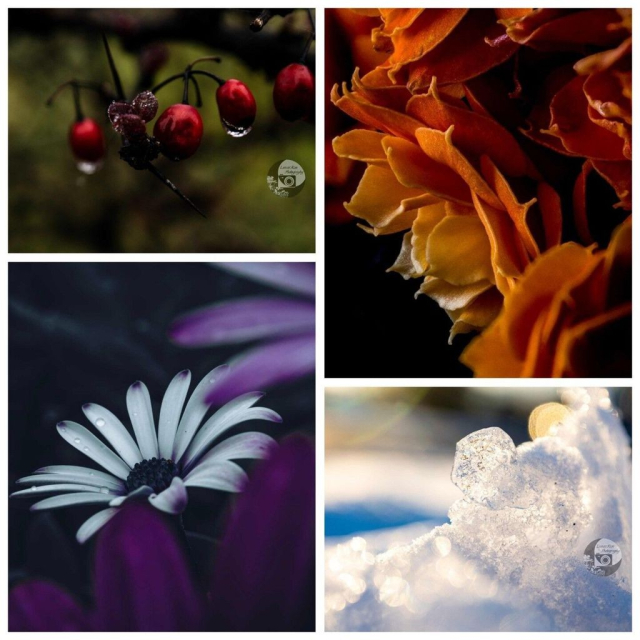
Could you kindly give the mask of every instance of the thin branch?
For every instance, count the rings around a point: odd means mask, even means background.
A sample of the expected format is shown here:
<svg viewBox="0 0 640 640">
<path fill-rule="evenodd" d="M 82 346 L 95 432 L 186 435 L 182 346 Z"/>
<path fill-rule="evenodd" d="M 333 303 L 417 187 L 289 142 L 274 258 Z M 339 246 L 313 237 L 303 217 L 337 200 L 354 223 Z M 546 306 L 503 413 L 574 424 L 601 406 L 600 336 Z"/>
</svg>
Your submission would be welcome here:
<svg viewBox="0 0 640 640">
<path fill-rule="evenodd" d="M 150 162 L 147 165 L 148 170 L 161 181 L 200 215 L 206 219 L 206 215 L 177 187 L 167 178 Z"/>
</svg>

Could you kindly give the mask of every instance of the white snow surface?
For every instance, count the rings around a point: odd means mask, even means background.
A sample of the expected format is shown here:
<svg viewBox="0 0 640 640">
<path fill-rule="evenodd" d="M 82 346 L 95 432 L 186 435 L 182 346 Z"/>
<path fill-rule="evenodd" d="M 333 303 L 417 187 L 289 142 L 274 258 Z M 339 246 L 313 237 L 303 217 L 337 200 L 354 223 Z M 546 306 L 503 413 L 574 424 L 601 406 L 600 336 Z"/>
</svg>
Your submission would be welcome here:
<svg viewBox="0 0 640 640">
<path fill-rule="evenodd" d="M 465 494 L 448 509 L 449 523 L 435 528 L 407 544 L 396 545 L 378 554 L 379 545 L 360 536 L 326 549 L 326 630 L 427 631 L 631 631 L 631 473 L 629 438 L 604 389 L 574 389 L 562 391 L 562 401 L 572 409 L 568 417 L 552 426 L 548 435 L 515 447 L 510 437 L 496 426 L 476 431 L 457 443 L 451 481 Z M 584 550 L 590 542 L 600 538 L 612 539 L 620 548 L 623 557 L 619 570 L 608 576 L 595 575 L 584 566 Z"/>
</svg>

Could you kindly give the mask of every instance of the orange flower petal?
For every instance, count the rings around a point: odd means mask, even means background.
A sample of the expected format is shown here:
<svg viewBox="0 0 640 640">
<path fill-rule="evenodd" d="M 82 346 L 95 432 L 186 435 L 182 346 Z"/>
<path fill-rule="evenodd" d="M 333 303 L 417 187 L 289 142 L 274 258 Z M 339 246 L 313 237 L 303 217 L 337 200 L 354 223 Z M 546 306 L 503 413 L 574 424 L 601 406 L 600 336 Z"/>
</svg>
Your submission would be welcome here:
<svg viewBox="0 0 640 640">
<path fill-rule="evenodd" d="M 499 322 L 500 316 L 495 321 L 468 345 L 461 355 L 460 361 L 474 371 L 474 377 L 518 377 L 522 369 L 522 362 L 516 357 L 504 335 L 504 326 Z"/>
<path fill-rule="evenodd" d="M 454 145 L 452 139 L 454 127 L 450 127 L 445 133 L 434 129 L 424 128 L 417 129 L 415 133 L 416 138 L 424 153 L 433 160 L 452 169 L 456 173 L 465 181 L 471 190 L 488 203 L 498 209 L 504 210 L 504 206 L 479 173 L 467 159 Z"/>
<path fill-rule="evenodd" d="M 498 288 L 504 296 L 510 291 L 513 285 L 513 279 L 519 277 L 528 261 L 524 245 L 514 226 L 509 214 L 494 208 L 474 195 L 475 208 L 484 227 L 491 247 L 491 260 L 494 270 L 494 278 Z"/>
<path fill-rule="evenodd" d="M 453 311 L 461 309 L 468 305 L 481 294 L 491 288 L 493 288 L 493 284 L 488 280 L 476 282 L 470 285 L 461 286 L 457 286 L 435 277 L 427 276 L 421 286 L 419 291 L 416 295 L 423 294 L 427 295 L 438 303 L 440 307 L 448 311 Z"/>
<path fill-rule="evenodd" d="M 410 16 L 406 14 L 411 11 L 418 11 L 419 15 L 415 17 L 414 21 L 406 27 L 400 29 L 396 27 L 392 32 L 390 26 L 400 23 L 401 19 L 385 24 L 384 32 L 390 36 L 393 47 L 393 52 L 383 67 L 389 68 L 388 76 L 394 83 L 396 74 L 401 67 L 421 58 L 446 39 L 465 16 L 467 9 L 426 9 L 421 11 L 419 10 L 390 10 L 390 14 L 404 12 L 405 24 Z"/>
<path fill-rule="evenodd" d="M 445 101 L 441 100 L 434 79 L 428 94 L 414 96 L 407 104 L 407 114 L 421 121 L 429 128 L 444 132 L 453 126 L 452 139 L 453 143 L 464 152 L 472 154 L 478 157 L 483 154 L 489 155 L 502 171 L 512 176 L 522 176 L 528 173 L 530 162 L 513 136 L 493 119 Z"/>
<path fill-rule="evenodd" d="M 588 245 L 594 241 L 589 227 L 587 212 L 587 196 L 586 192 L 588 176 L 593 169 L 592 161 L 586 161 L 583 165 L 574 186 L 572 195 L 574 220 L 577 232 L 579 237 L 582 242 Z"/>
<path fill-rule="evenodd" d="M 437 77 L 439 84 L 459 83 L 477 76 L 507 60 L 516 50 L 518 45 L 506 38 L 498 40 L 505 32 L 504 27 L 499 24 L 493 10 L 475 9 L 467 14 L 454 30 L 449 37 L 431 51 L 418 60 L 409 64 L 407 68 L 407 80 L 409 89 L 414 93 L 427 89 L 431 83 L 432 77 Z M 491 40 L 496 43 L 492 46 L 486 41 Z"/>
<path fill-rule="evenodd" d="M 509 37 L 516 42 L 544 51 L 567 50 L 573 50 L 582 51 L 585 45 L 610 46 L 617 45 L 621 36 L 609 28 L 611 24 L 620 23 L 620 17 L 615 9 L 594 9 L 580 10 L 563 15 L 567 10 L 539 9 L 519 19 L 504 20 Z"/>
<path fill-rule="evenodd" d="M 557 349 L 557 355 L 552 374 L 555 377 L 583 377 L 591 375 L 597 371 L 600 377 L 631 377 L 631 356 L 630 347 L 632 338 L 631 321 L 631 302 L 574 326 L 561 334 Z M 620 344 L 629 345 L 629 349 L 623 351 L 618 348 Z"/>
<path fill-rule="evenodd" d="M 423 189 L 432 195 L 466 204 L 471 204 L 471 196 L 469 187 L 465 181 L 447 166 L 425 155 L 417 145 L 402 139 L 387 136 L 383 140 L 383 147 L 387 155 L 387 159 L 399 182 L 408 187 Z"/>
<path fill-rule="evenodd" d="M 551 102 L 551 121 L 548 133 L 558 136 L 567 150 L 586 157 L 607 160 L 624 160 L 623 144 L 619 137 L 594 123 L 589 117 L 588 113 L 589 105 L 583 90 L 585 77 L 576 77 L 568 83 L 557 93 Z"/>
<path fill-rule="evenodd" d="M 361 161 L 381 166 L 387 166 L 387 160 L 385 152 L 382 146 L 382 141 L 386 134 L 373 131 L 361 129 L 355 129 L 333 139 L 333 150 L 338 157 Z"/>
<path fill-rule="evenodd" d="M 423 273 L 427 269 L 429 265 L 427 257 L 427 245 L 429 237 L 433 230 L 446 215 L 446 203 L 442 201 L 430 206 L 420 208 L 417 216 L 413 223 L 411 244 L 412 246 L 411 257 L 415 268 L 418 273 Z"/>
<path fill-rule="evenodd" d="M 392 233 L 409 228 L 417 214 L 417 209 L 425 204 L 429 204 L 428 199 L 422 191 L 405 187 L 397 182 L 392 171 L 388 168 L 371 165 L 366 170 L 354 195 L 349 203 L 345 203 L 345 207 L 349 213 L 357 217 L 362 218 L 370 224 L 375 235 Z"/>
<path fill-rule="evenodd" d="M 468 285 L 483 280 L 493 280 L 493 272 L 491 262 L 491 247 L 482 223 L 476 216 L 447 216 L 442 219 L 431 232 L 428 238 L 426 255 L 428 266 L 428 275 L 436 277 L 458 286 Z"/>
<path fill-rule="evenodd" d="M 394 110 L 369 103 L 348 90 L 344 82 L 342 97 L 339 92 L 338 85 L 334 86 L 331 95 L 331 100 L 336 106 L 356 120 L 371 128 L 381 130 L 391 134 L 408 139 L 413 139 L 415 130 L 421 126 L 420 122 Z"/>
</svg>

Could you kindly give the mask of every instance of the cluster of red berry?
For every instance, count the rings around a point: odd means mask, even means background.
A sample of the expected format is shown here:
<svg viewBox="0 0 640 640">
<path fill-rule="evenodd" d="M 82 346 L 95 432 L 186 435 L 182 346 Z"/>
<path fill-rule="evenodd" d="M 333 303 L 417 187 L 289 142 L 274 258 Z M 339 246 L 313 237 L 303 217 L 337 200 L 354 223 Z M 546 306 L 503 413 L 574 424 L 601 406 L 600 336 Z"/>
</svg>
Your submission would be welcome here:
<svg viewBox="0 0 640 640">
<path fill-rule="evenodd" d="M 200 213 L 193 203 L 159 172 L 152 162 L 161 154 L 174 161 L 190 158 L 199 148 L 204 132 L 203 122 L 198 108 L 189 104 L 189 88 L 193 83 L 197 96 L 197 106 L 202 106 L 200 91 L 196 77 L 204 76 L 217 81 L 216 101 L 222 125 L 227 134 L 234 137 L 242 137 L 250 133 L 256 117 L 257 107 L 255 98 L 247 85 L 238 79 L 224 80 L 211 72 L 192 68 L 197 64 L 207 61 L 221 62 L 217 57 L 200 58 L 188 65 L 184 72 L 171 76 L 150 90 L 142 91 L 130 101 L 126 100 L 107 40 L 103 39 L 115 86 L 115 95 L 108 92 L 104 85 L 88 82 L 71 81 L 61 85 L 48 102 L 50 104 L 63 87 L 72 87 L 74 94 L 76 118 L 69 131 L 69 143 L 80 170 L 91 174 L 99 167 L 106 153 L 105 136 L 99 123 L 93 118 L 85 117 L 81 109 L 79 97 L 79 89 L 91 89 L 99 92 L 108 104 L 107 114 L 112 127 L 123 138 L 119 156 L 137 170 L 148 169 Z M 315 107 L 315 91 L 313 74 L 304 62 L 309 46 L 308 42 L 301 62 L 287 65 L 277 75 L 273 89 L 274 108 L 283 119 L 291 122 L 301 120 L 313 122 Z M 152 136 L 147 135 L 146 125 L 156 117 L 158 110 L 157 92 L 169 83 L 181 79 L 184 83 L 182 102 L 169 106 L 156 118 Z"/>
</svg>

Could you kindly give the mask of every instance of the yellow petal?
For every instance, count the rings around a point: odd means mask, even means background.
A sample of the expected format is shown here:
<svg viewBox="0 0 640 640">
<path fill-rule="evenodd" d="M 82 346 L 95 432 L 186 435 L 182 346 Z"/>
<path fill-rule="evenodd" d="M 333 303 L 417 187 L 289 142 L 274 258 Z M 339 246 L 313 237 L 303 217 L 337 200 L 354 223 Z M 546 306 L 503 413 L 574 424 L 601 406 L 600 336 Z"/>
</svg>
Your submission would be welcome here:
<svg viewBox="0 0 640 640">
<path fill-rule="evenodd" d="M 493 273 L 491 262 L 491 250 L 488 238 L 482 222 L 475 216 L 447 216 L 438 223 L 429 236 L 427 244 L 427 261 L 429 265 L 429 275 L 435 276 L 455 285 L 467 285 L 483 280 L 493 280 Z"/>
<path fill-rule="evenodd" d="M 333 139 L 333 151 L 340 157 L 364 162 L 381 166 L 386 166 L 387 162 L 386 155 L 382 146 L 382 140 L 385 136 L 385 134 L 368 130 L 360 129 L 355 129 Z"/>
</svg>

